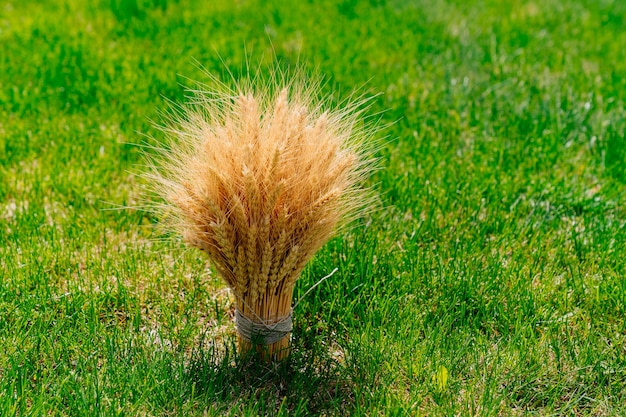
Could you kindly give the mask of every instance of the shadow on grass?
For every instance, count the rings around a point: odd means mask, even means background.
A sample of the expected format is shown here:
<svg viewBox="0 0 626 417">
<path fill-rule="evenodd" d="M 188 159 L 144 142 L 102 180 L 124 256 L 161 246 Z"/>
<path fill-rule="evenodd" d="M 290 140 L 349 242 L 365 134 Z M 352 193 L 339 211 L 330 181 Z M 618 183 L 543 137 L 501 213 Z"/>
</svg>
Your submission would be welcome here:
<svg viewBox="0 0 626 417">
<path fill-rule="evenodd" d="M 354 403 L 353 381 L 342 361 L 334 356 L 319 338 L 312 334 L 304 334 L 301 329 L 294 329 L 291 354 L 287 359 L 277 363 L 265 363 L 253 352 L 243 356 L 238 356 L 232 343 L 227 347 L 226 352 L 206 351 L 199 349 L 194 350 L 189 363 L 185 370 L 187 400 L 194 402 L 200 407 L 235 414 L 242 410 L 251 411 L 263 415 L 272 415 L 285 413 L 311 415 L 331 413 L 348 414 Z"/>
</svg>

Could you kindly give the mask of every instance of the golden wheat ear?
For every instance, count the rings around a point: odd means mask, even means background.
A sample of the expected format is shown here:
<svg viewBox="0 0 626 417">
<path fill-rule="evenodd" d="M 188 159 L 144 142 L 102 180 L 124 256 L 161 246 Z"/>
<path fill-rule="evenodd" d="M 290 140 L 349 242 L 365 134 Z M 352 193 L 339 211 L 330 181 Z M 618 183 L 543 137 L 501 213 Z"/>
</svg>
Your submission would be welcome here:
<svg viewBox="0 0 626 417">
<path fill-rule="evenodd" d="M 228 87 L 224 84 L 214 91 L 202 86 L 190 91 L 189 103 L 171 108 L 162 128 L 168 138 L 166 146 L 152 158 L 149 178 L 153 189 L 164 203 L 161 207 L 170 222 L 189 244 L 205 252 L 236 298 L 236 322 L 241 353 L 256 348 L 268 358 L 283 359 L 289 352 L 293 287 L 305 265 L 342 225 L 359 216 L 372 202 L 372 193 L 361 185 L 376 166 L 374 133 L 377 126 L 363 120 L 368 100 L 350 99 L 332 107 L 322 96 L 319 80 L 305 78 L 300 70 L 293 78 L 283 72 L 274 73 L 269 80 L 256 77 L 254 81 L 245 80 Z"/>
</svg>

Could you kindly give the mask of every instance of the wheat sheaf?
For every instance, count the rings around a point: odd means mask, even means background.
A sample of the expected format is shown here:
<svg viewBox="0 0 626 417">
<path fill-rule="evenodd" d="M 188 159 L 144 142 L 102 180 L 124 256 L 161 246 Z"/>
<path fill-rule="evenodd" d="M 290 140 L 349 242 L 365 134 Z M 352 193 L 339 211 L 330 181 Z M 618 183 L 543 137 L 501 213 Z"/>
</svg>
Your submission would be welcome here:
<svg viewBox="0 0 626 417">
<path fill-rule="evenodd" d="M 363 181 L 376 167 L 374 132 L 377 124 L 368 122 L 364 116 L 369 100 L 362 97 L 348 99 L 333 106 L 329 99 L 324 99 L 319 78 L 307 78 L 299 71 L 294 75 L 274 72 L 270 79 L 234 82 L 229 86 L 219 83 L 215 89 L 202 85 L 191 90 L 186 104 L 172 106 L 160 128 L 166 133 L 166 145 L 151 156 L 151 170 L 149 176 L 153 189 L 164 203 L 159 210 L 190 245 L 203 251 L 235 296 L 239 347 L 243 353 L 255 346 L 269 358 L 282 359 L 288 355 L 293 288 L 302 270 L 315 253 L 344 225 L 363 214 L 373 201 L 373 193 L 363 186 Z"/>
</svg>

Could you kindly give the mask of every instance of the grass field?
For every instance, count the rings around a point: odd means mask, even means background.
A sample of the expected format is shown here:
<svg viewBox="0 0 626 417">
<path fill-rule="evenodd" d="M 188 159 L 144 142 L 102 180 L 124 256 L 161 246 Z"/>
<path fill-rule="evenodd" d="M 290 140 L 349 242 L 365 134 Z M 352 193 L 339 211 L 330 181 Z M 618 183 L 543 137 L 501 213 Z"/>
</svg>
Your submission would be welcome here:
<svg viewBox="0 0 626 417">
<path fill-rule="evenodd" d="M 620 0 L 328 1 L 293 2 L 160 0 L 38 1 L 6 0 L 0 3 L 0 415 L 135 416 L 273 415 L 626 416 L 626 108 L 626 3 Z M 157 218 L 133 207 L 141 204 L 142 143 L 158 143 L 163 135 L 150 124 L 167 105 L 163 97 L 182 103 L 190 79 L 205 80 L 194 59 L 223 80 L 229 79 L 224 63 L 236 72 L 245 66 L 246 53 L 254 63 L 264 56 L 267 69 L 275 54 L 285 67 L 300 61 L 326 76 L 325 91 L 340 98 L 361 87 L 369 94 L 381 93 L 368 114 L 382 111 L 389 138 L 380 155 L 384 168 L 370 180 L 380 195 L 382 208 L 330 243 L 308 264 L 296 288 L 296 300 L 313 284 L 336 267 L 340 270 L 303 299 L 294 313 L 294 349 L 289 361 L 269 367 L 235 355 L 232 299 L 201 254 L 155 232 Z"/>
</svg>

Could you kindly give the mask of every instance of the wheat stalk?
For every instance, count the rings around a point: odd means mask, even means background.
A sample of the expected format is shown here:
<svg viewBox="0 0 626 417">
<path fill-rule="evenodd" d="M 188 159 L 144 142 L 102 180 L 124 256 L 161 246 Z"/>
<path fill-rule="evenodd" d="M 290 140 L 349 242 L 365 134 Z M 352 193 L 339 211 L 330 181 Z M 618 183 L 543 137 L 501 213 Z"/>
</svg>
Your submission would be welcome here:
<svg viewBox="0 0 626 417">
<path fill-rule="evenodd" d="M 321 85 L 318 80 L 307 79 L 300 72 L 290 77 L 287 73 L 274 72 L 270 80 L 242 81 L 231 87 L 221 84 L 214 90 L 202 85 L 192 91 L 187 104 L 173 108 L 166 116 L 163 128 L 168 139 L 167 146 L 151 157 L 150 181 L 156 194 L 165 202 L 161 210 L 189 244 L 204 251 L 226 283 L 234 291 L 238 312 L 251 321 L 273 323 L 290 315 L 294 285 L 305 265 L 340 227 L 358 216 L 370 205 L 372 194 L 361 186 L 363 179 L 375 168 L 373 126 L 364 121 L 363 113 L 367 106 L 362 98 L 350 99 L 335 107 L 320 98 Z M 289 336 L 267 346 L 266 354 L 279 359 L 288 355 Z M 239 337 L 240 351 L 252 349 L 252 341 Z"/>
</svg>

